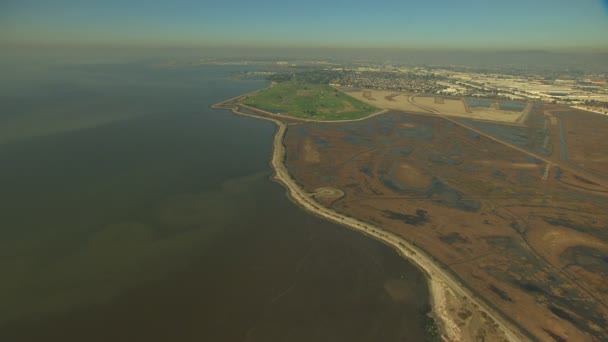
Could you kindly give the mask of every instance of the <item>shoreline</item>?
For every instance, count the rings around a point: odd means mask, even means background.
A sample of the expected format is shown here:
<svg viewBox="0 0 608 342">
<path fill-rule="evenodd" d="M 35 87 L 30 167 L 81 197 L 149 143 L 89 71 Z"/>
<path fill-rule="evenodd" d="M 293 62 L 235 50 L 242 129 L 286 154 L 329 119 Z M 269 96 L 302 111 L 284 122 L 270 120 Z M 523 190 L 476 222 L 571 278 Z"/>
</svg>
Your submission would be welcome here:
<svg viewBox="0 0 608 342">
<path fill-rule="evenodd" d="M 492 323 L 500 333 L 504 341 L 527 341 L 526 337 L 509 322 L 505 322 L 502 316 L 465 286 L 440 265 L 436 263 L 430 255 L 397 235 L 351 217 L 343 215 L 316 202 L 311 195 L 298 186 L 289 173 L 284 164 L 285 150 L 283 139 L 287 130 L 287 124 L 276 118 L 278 115 L 257 109 L 254 110 L 266 115 L 256 115 L 240 112 L 239 107 L 249 108 L 241 104 L 232 104 L 228 103 L 258 91 L 256 91 L 235 97 L 211 106 L 216 109 L 228 109 L 234 114 L 271 121 L 276 125 L 273 140 L 273 149 L 270 163 L 274 172 L 272 179 L 280 184 L 285 188 L 289 199 L 303 209 L 317 216 L 359 232 L 377 240 L 394 249 L 401 256 L 413 264 L 426 275 L 431 301 L 431 312 L 440 329 L 442 341 L 465 341 L 474 339 L 465 327 L 464 332 L 453 317 L 458 313 L 450 306 L 466 305 L 470 304 Z M 383 110 L 366 117 L 352 120 L 330 121 L 317 121 L 326 123 L 337 122 L 360 121 L 389 111 Z M 316 121 L 296 118 L 287 118 L 296 121 Z"/>
</svg>

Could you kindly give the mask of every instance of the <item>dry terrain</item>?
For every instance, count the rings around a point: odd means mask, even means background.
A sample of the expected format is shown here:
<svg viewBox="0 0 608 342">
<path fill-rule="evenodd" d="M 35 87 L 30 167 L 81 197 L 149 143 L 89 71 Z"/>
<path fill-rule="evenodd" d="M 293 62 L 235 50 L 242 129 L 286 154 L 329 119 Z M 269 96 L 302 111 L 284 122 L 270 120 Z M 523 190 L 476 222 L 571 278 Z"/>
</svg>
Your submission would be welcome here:
<svg viewBox="0 0 608 342">
<path fill-rule="evenodd" d="M 317 189 L 313 192 L 308 192 L 291 177 L 285 165 L 286 151 L 284 140 L 288 125 L 297 126 L 303 119 L 296 120 L 247 106 L 242 104 L 241 99 L 251 94 L 245 94 L 214 105 L 214 108 L 230 109 L 233 113 L 272 121 L 278 126 L 274 140 L 274 147 L 271 162 L 275 172 L 274 179 L 284 185 L 290 198 L 303 208 L 314 214 L 362 233 L 379 240 L 392 247 L 405 258 L 410 260 L 425 273 L 428 278 L 431 297 L 432 313 L 438 325 L 441 339 L 447 341 L 483 340 L 516 342 L 527 340 L 523 332 L 486 302 L 480 299 L 478 295 L 473 293 L 449 272 L 436 262 L 434 258 L 402 237 L 356 218 L 344 214 L 331 209 L 331 203 L 346 195 L 340 189 L 325 187 Z M 395 296 L 394 286 L 386 285 L 387 296 Z M 385 114 L 378 112 L 369 117 Z M 361 119 L 348 122 L 360 121 Z"/>
<path fill-rule="evenodd" d="M 360 90 L 354 91 L 349 88 L 340 88 L 340 89 L 356 99 L 372 104 L 377 107 L 392 110 L 411 111 L 415 112 L 420 110 L 419 108 L 409 102 L 408 99 L 411 94 L 392 91 L 372 90 Z"/>
<path fill-rule="evenodd" d="M 389 113 L 353 121 L 325 123 L 290 119 L 243 105 L 236 98 L 223 104 L 237 113 L 270 119 L 279 125 L 272 162 L 278 179 L 286 186 L 292 199 L 315 214 L 345 225 L 386 242 L 419 266 L 429 275 L 433 298 L 433 310 L 441 322 L 445 338 L 453 340 L 522 340 L 521 332 L 541 341 L 608 341 L 608 178 L 600 171 L 608 168 L 608 162 L 600 151 L 608 151 L 608 142 L 600 137 L 608 129 L 608 119 L 564 107 L 527 105 L 512 122 L 496 122 L 492 116 L 477 120 L 470 116 L 447 116 L 430 106 L 456 105 L 449 99 L 415 102 L 412 97 L 391 92 L 379 93 L 361 91 L 361 100 L 379 102 L 378 107 L 391 108 L 383 104 L 406 100 L 418 113 Z"/>
<path fill-rule="evenodd" d="M 530 108 L 525 104 L 512 102 L 457 98 L 449 97 L 417 95 L 401 92 L 378 90 L 365 90 L 345 88 L 340 88 L 352 97 L 380 108 L 388 109 L 397 111 L 416 112 L 428 112 L 439 113 L 450 116 L 514 124 L 520 124 L 524 122 Z M 516 106 L 508 110 L 501 109 L 500 103 L 510 103 Z"/>
<path fill-rule="evenodd" d="M 391 113 L 360 121 L 340 124 L 314 123 L 290 125 L 284 142 L 287 149 L 286 163 L 291 176 L 307 191 L 328 187 L 341 190 L 344 195 L 327 205 L 335 211 L 374 225 L 403 238 L 427 252 L 490 303 L 538 339 L 549 341 L 593 341 L 608 339 L 608 188 L 589 179 L 600 181 L 601 175 L 592 178 L 592 172 L 608 164 L 599 154 L 587 164 L 566 165 L 559 160 L 561 141 L 547 143 L 545 136 L 552 136 L 551 131 L 542 129 L 548 119 L 540 107 L 530 114 L 531 128 L 469 120 L 455 121 L 438 116 L 401 113 Z M 572 131 L 583 130 L 587 133 L 567 145 L 571 154 L 585 147 L 607 152 L 608 142 L 595 137 L 608 130 L 608 121 L 595 120 L 593 133 L 588 125 L 569 123 Z M 463 310 L 456 324 L 465 326 L 469 315 Z M 310 164 L 308 154 L 314 155 L 315 162 Z"/>
</svg>

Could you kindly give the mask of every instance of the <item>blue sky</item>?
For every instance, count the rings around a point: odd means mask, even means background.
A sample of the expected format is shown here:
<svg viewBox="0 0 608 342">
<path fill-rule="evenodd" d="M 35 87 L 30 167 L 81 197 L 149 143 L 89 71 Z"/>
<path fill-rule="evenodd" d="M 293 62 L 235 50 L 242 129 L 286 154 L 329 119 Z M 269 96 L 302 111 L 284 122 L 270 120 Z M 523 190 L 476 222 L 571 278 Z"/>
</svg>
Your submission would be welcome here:
<svg viewBox="0 0 608 342">
<path fill-rule="evenodd" d="M 236 45 L 315 46 L 435 48 L 533 48 L 608 47 L 608 0 L 515 0 L 511 1 L 473 0 L 423 0 L 417 1 L 373 0 L 357 1 L 307 0 L 294 2 L 271 0 L 202 0 L 145 1 L 111 0 L 2 0 L 0 4 L 0 41 L 55 44 L 117 44 L 161 46 Z"/>
</svg>

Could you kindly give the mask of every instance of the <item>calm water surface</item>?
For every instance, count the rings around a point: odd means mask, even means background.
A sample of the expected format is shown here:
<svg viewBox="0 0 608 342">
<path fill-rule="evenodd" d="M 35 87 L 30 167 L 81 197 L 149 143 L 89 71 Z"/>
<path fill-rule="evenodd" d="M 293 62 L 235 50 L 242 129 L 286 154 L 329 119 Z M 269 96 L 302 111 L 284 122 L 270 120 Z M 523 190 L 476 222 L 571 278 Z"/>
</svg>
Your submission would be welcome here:
<svg viewBox="0 0 608 342">
<path fill-rule="evenodd" d="M 274 128 L 271 123 L 232 115 L 226 111 L 208 109 L 211 103 L 265 86 L 265 82 L 227 80 L 227 76 L 236 68 L 214 67 L 174 69 L 129 65 L 82 65 L 11 77 L 0 84 L 0 275 L 0 341 L 420 341 L 428 338 L 428 291 L 422 274 L 382 244 L 307 214 L 287 200 L 283 188 L 268 179 L 271 173 L 268 162 Z"/>
</svg>

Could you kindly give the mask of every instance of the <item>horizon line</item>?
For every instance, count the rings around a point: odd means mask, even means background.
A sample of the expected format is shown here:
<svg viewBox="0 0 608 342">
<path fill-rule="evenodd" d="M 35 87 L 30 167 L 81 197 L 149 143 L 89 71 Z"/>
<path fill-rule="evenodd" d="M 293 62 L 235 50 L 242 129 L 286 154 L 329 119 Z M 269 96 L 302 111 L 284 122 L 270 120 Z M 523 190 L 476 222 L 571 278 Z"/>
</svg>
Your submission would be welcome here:
<svg viewBox="0 0 608 342">
<path fill-rule="evenodd" d="M 608 53 L 608 45 L 604 46 L 541 46 L 535 47 L 526 45 L 505 47 L 472 45 L 468 46 L 443 46 L 439 45 L 431 46 L 411 45 L 407 46 L 391 45 L 356 45 L 334 44 L 286 44 L 276 43 L 266 44 L 218 43 L 184 44 L 176 43 L 158 44 L 140 43 L 136 44 L 124 42 L 36 42 L 28 41 L 24 42 L 6 41 L 0 41 L 0 46 L 19 48 L 60 48 L 77 49 L 81 48 L 88 49 L 92 48 L 109 49 L 148 49 L 152 50 L 171 49 L 193 50 L 200 49 L 250 49 L 254 50 L 275 49 L 294 50 L 303 49 L 326 50 L 358 50 L 411 51 L 429 52 L 454 51 L 495 52 L 577 52 Z"/>
</svg>

